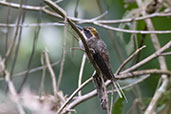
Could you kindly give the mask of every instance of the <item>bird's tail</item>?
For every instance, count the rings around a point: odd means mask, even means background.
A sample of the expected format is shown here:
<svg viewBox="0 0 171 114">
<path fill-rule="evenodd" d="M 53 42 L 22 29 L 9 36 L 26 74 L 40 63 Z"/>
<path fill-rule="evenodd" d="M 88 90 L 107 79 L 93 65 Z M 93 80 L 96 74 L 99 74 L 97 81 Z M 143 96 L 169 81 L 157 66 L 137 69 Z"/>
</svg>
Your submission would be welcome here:
<svg viewBox="0 0 171 114">
<path fill-rule="evenodd" d="M 127 103 L 128 101 L 125 94 L 124 93 L 119 83 L 115 80 L 111 80 L 113 85 L 115 88 L 120 98 L 124 98 Z"/>
<path fill-rule="evenodd" d="M 107 109 L 108 102 L 108 98 L 105 94 L 105 90 L 103 85 L 102 80 L 100 76 L 94 76 L 93 79 L 94 84 L 96 88 L 98 96 L 100 100 L 101 107 L 105 110 Z"/>
</svg>

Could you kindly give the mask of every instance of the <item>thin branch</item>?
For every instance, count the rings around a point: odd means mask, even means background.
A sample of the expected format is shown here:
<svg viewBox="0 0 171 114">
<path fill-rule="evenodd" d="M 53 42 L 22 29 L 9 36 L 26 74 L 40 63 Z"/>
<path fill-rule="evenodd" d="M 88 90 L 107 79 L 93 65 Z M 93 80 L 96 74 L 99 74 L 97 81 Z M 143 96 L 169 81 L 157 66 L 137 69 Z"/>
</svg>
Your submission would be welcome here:
<svg viewBox="0 0 171 114">
<path fill-rule="evenodd" d="M 79 1 L 81 0 L 77 0 L 76 3 L 76 5 L 74 11 L 74 17 L 78 17 L 78 10 L 77 12 Z"/>
<path fill-rule="evenodd" d="M 124 73 L 132 71 L 141 66 L 148 62 L 154 58 L 160 56 L 161 53 L 166 50 L 170 48 L 171 46 L 171 41 L 168 42 L 168 43 L 154 53 L 143 60 L 131 67 L 123 71 L 122 73 Z"/>
<path fill-rule="evenodd" d="M 154 69 L 150 69 L 148 70 L 144 70 L 134 71 L 130 73 L 128 72 L 126 73 L 122 73 L 118 75 L 116 75 L 116 79 L 122 80 L 125 79 L 136 77 L 141 75 L 152 74 L 165 74 L 171 76 L 171 71 L 167 70 Z"/>
<path fill-rule="evenodd" d="M 148 15 L 140 17 L 132 18 L 123 19 L 113 20 L 97 20 L 96 22 L 104 24 L 110 24 L 123 23 L 131 22 L 136 21 L 142 20 L 155 17 L 169 16 L 171 16 L 171 13 L 166 13 L 162 12 L 164 13 L 155 13 Z"/>
<path fill-rule="evenodd" d="M 7 70 L 3 71 L 5 72 L 5 79 L 8 85 L 9 91 L 14 99 L 13 99 L 16 104 L 20 114 L 25 114 L 24 110 L 22 106 L 19 102 L 19 97 L 16 91 L 15 87 L 13 83 L 10 79 L 10 75 L 8 71 Z"/>
<path fill-rule="evenodd" d="M 166 52 L 164 53 L 159 54 L 162 56 L 171 55 L 171 52 Z"/>
<path fill-rule="evenodd" d="M 85 50 L 79 47 L 74 47 L 70 48 L 71 52 L 73 50 L 79 50 L 85 52 Z"/>
<path fill-rule="evenodd" d="M 82 84 L 79 89 L 78 87 L 72 94 L 71 96 L 70 94 L 70 96 L 65 103 L 61 106 L 56 114 L 60 114 L 66 106 L 74 97 L 83 87 L 92 81 L 93 77 L 91 77 L 88 79 L 83 83 Z M 78 96 L 78 98 L 79 98 L 79 97 Z"/>
<path fill-rule="evenodd" d="M 47 51 L 45 51 L 44 54 L 47 66 L 48 66 L 48 69 L 51 75 L 53 88 L 54 95 L 58 94 L 57 93 L 57 90 L 56 77 L 54 72 L 50 64 L 49 56 L 48 55 Z"/>
<path fill-rule="evenodd" d="M 61 80 L 62 80 L 64 65 L 65 61 L 66 49 L 66 39 L 67 35 L 66 37 L 67 33 L 67 26 L 65 23 L 64 30 L 64 36 L 63 41 L 62 54 L 62 58 L 60 66 L 60 70 L 58 80 L 57 87 L 59 91 Z M 65 20 L 64 20 L 66 24 L 67 19 L 66 21 L 66 17 Z"/>
<path fill-rule="evenodd" d="M 39 33 L 41 28 L 39 27 L 37 27 L 34 33 L 33 43 L 32 47 L 32 51 L 30 56 L 27 68 L 27 71 L 21 84 L 18 90 L 18 92 L 20 92 L 22 88 L 28 77 L 29 73 L 28 73 L 30 69 L 32 62 L 33 57 L 35 52 L 38 39 Z M 37 23 L 40 23 L 41 22 L 41 18 L 39 17 L 38 16 Z"/>
<path fill-rule="evenodd" d="M 130 56 L 120 65 L 118 69 L 117 69 L 115 74 L 118 75 L 125 65 L 134 57 L 144 48 L 147 46 L 142 46 L 142 47 L 138 49 Z"/>
<path fill-rule="evenodd" d="M 6 62 L 11 53 L 13 49 L 15 43 L 18 35 L 19 27 L 18 25 L 20 24 L 22 16 L 22 12 L 24 12 L 22 10 L 23 0 L 21 0 L 20 4 L 19 5 L 19 11 L 18 15 L 17 24 L 15 32 L 14 37 L 10 45 L 9 46 L 8 50 L 6 52 L 5 56 L 5 60 Z"/>
<path fill-rule="evenodd" d="M 8 41 L 9 31 L 9 27 L 7 27 L 7 32 L 5 34 L 5 52 L 7 52 L 8 48 Z M 6 23 L 8 26 L 10 17 L 11 10 L 10 6 L 9 8 L 8 6 L 7 17 L 7 21 Z"/>
<path fill-rule="evenodd" d="M 16 62 L 18 56 L 19 48 L 20 50 L 21 36 L 23 28 L 21 27 L 19 27 L 18 35 L 19 33 L 18 38 L 18 43 L 17 41 L 16 46 L 17 44 L 14 56 L 14 58 L 11 71 L 10 73 L 11 75 L 11 79 L 13 76 L 13 74 Z M 26 11 L 22 11 L 21 14 L 22 12 L 21 21 L 22 22 L 18 23 L 22 25 L 24 22 L 26 14 Z M 27 1 L 27 0 L 24 2 L 26 3 Z"/>
<path fill-rule="evenodd" d="M 46 71 L 46 67 L 45 60 L 44 61 L 45 57 L 43 52 L 41 55 L 41 62 L 43 69 L 42 70 L 42 74 L 40 86 L 39 92 L 40 98 L 42 95 L 43 92 L 44 94 L 44 83 Z M 51 64 L 51 66 L 52 66 L 52 65 Z"/>
<path fill-rule="evenodd" d="M 105 11 L 105 12 L 98 16 L 91 19 L 87 19 L 83 20 L 85 19 L 79 19 L 81 20 L 77 22 L 80 24 L 85 23 L 87 23 L 91 22 L 92 23 L 103 17 L 107 14 L 108 14 L 108 11 Z M 73 18 L 72 20 L 74 20 Z"/>
<path fill-rule="evenodd" d="M 79 74 L 78 83 L 78 88 L 81 86 L 82 78 L 85 64 L 86 60 L 86 56 L 87 55 L 83 54 L 82 61 Z M 81 91 L 78 93 L 79 97 L 81 96 Z"/>
<path fill-rule="evenodd" d="M 47 65 L 38 67 L 34 68 L 29 70 L 31 71 L 28 72 L 29 74 L 32 73 L 42 70 L 44 67 L 47 68 Z M 27 72 L 28 71 L 24 71 L 16 74 L 14 74 L 13 78 L 18 77 L 19 77 L 26 74 Z M 53 67 L 58 64 L 59 64 L 59 61 L 55 61 L 57 62 L 51 64 L 52 68 Z M 4 78 L 0 78 L 0 82 L 2 80 L 4 80 Z"/>
<path fill-rule="evenodd" d="M 15 24 L 11 24 L 7 23 L 8 24 L 2 23 L 0 23 L 0 27 L 11 27 L 11 28 L 19 26 L 20 27 L 41 27 L 54 26 L 64 26 L 64 23 L 52 22 L 51 23 L 49 22 L 47 23 L 37 23 L 23 24 L 18 24 L 20 25 Z"/>
<path fill-rule="evenodd" d="M 9 2 L 3 1 L 1 0 L 0 3 L 0 5 L 7 6 L 7 7 L 18 8 L 16 9 L 20 8 L 20 5 L 16 3 Z M 36 11 L 40 11 L 42 7 L 32 6 L 26 5 L 22 5 L 22 7 L 21 8 L 25 10 L 31 10 Z"/>
<path fill-rule="evenodd" d="M 157 89 L 153 97 L 152 98 L 152 99 L 149 104 L 147 108 L 146 109 L 144 114 L 150 114 L 152 111 L 153 113 L 158 101 L 161 97 L 163 94 L 163 92 L 164 94 L 167 88 L 168 84 L 168 82 L 169 82 L 167 78 L 166 78 L 164 79 L 163 80 L 163 81 L 160 87 L 158 88 Z"/>
<path fill-rule="evenodd" d="M 138 34 L 167 34 L 171 33 L 171 31 L 170 30 L 156 31 L 147 31 L 135 30 L 131 30 L 118 28 L 103 24 L 96 22 L 94 22 L 95 25 L 105 28 L 111 30 L 119 32 L 131 33 Z"/>
</svg>

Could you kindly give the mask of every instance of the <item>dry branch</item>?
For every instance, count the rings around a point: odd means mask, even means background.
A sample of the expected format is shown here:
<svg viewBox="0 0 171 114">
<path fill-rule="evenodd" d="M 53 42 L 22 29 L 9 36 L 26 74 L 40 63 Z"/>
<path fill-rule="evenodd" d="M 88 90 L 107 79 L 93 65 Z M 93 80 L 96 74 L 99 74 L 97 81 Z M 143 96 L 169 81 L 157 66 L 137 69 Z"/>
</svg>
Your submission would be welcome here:
<svg viewBox="0 0 171 114">
<path fill-rule="evenodd" d="M 171 13 L 167 12 L 154 13 L 152 14 L 140 17 L 132 18 L 124 19 L 108 20 L 97 20 L 99 19 L 105 15 L 106 13 L 105 11 L 103 14 L 94 18 L 90 19 L 82 19 L 68 16 L 69 18 L 75 22 L 82 23 L 89 23 L 94 24 L 92 23 L 97 22 L 103 24 L 112 24 L 123 23 L 136 21 L 143 20 L 148 18 L 159 17 L 171 16 Z M 48 7 L 44 6 L 40 7 L 40 6 L 22 5 L 22 7 L 24 10 L 37 11 L 42 11 L 47 14 L 61 19 L 63 17 L 59 16 L 61 15 L 55 14 L 52 12 L 46 9 Z M 13 8 L 19 9 L 20 7 L 20 5 L 19 4 L 5 1 L 0 1 L 0 5 L 5 6 L 7 6 Z"/>
<path fill-rule="evenodd" d="M 50 64 L 49 56 L 48 55 L 47 51 L 45 51 L 44 54 L 47 66 L 52 78 L 52 82 L 54 95 L 58 94 L 57 93 L 57 90 L 56 77 L 54 72 Z"/>
<path fill-rule="evenodd" d="M 159 99 L 166 90 L 167 86 L 169 82 L 169 80 L 167 76 L 168 75 L 162 74 L 161 77 L 162 83 L 161 81 L 161 86 L 158 88 L 154 94 L 154 95 L 150 103 L 145 112 L 145 114 L 150 114 L 155 112 L 154 110 L 156 107 L 157 103 Z M 153 45 L 156 51 L 157 51 L 161 48 L 160 43 L 156 34 L 152 33 L 150 35 L 152 39 L 151 39 L 153 43 Z M 166 61 L 164 56 L 159 56 L 158 59 L 159 65 L 160 63 L 160 68 L 163 70 L 167 70 L 167 66 Z M 142 15 L 145 16 L 147 15 L 146 10 L 147 7 L 149 7 L 144 4 L 142 0 L 138 0 L 136 1 L 138 6 L 141 7 L 142 7 Z M 145 19 L 146 25 L 148 29 L 148 30 L 153 31 L 155 30 L 153 25 L 151 19 Z M 155 2 L 157 2 L 156 0 Z M 170 42 L 171 44 L 171 41 Z M 160 81 L 159 82 L 160 84 Z"/>
</svg>

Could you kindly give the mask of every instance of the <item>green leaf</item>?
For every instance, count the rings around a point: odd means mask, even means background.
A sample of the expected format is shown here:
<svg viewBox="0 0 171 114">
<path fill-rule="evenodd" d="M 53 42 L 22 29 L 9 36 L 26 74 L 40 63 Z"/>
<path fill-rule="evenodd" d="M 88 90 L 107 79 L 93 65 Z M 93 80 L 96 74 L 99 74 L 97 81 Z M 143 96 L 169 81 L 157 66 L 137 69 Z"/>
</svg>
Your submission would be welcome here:
<svg viewBox="0 0 171 114">
<path fill-rule="evenodd" d="M 121 98 L 117 99 L 117 100 L 113 107 L 113 114 L 122 114 L 123 104 L 124 98 Z"/>
</svg>

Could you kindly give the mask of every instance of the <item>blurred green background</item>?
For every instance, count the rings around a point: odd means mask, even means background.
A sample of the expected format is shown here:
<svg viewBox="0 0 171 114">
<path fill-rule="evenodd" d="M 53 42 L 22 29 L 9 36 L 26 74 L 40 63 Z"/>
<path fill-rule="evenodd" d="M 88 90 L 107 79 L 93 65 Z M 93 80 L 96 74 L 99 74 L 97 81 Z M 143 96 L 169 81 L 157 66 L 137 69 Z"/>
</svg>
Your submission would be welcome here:
<svg viewBox="0 0 171 114">
<path fill-rule="evenodd" d="M 103 19 L 120 19 L 128 17 L 131 17 L 130 12 L 137 7 L 136 3 L 127 4 L 122 0 L 79 0 L 79 2 L 77 10 L 78 14 L 78 18 L 86 19 L 90 19 L 98 16 L 102 14 L 103 12 L 108 11 L 107 15 Z M 60 62 L 62 55 L 62 49 L 64 33 L 64 26 L 41 26 L 31 66 L 32 69 L 41 65 L 41 53 L 46 49 L 48 50 L 51 62 L 52 63 L 58 61 Z M 105 42 L 107 44 L 110 55 L 111 64 L 114 73 L 124 59 L 125 60 L 136 48 L 134 39 L 132 35 L 127 33 L 120 33 L 112 31 L 90 24 L 79 24 L 82 26 L 94 26 L 98 31 L 101 37 Z M 66 55 L 63 76 L 60 88 L 64 94 L 68 96 L 77 88 L 78 78 L 82 57 L 83 52 L 76 50 L 71 52 L 70 49 L 74 43 L 74 47 L 78 47 L 78 42 L 74 39 L 73 34 L 75 34 L 71 28 L 72 27 L 67 26 L 66 49 Z M 159 76 L 152 76 L 147 79 L 136 86 L 124 91 L 128 99 L 128 103 L 123 102 L 124 105 L 121 112 L 124 114 L 128 111 L 136 98 L 141 98 L 146 107 L 148 102 L 153 95 L 158 82 Z M 14 75 L 20 72 L 27 70 L 29 59 L 31 55 L 33 45 L 33 41 L 36 27 L 23 27 L 22 29 L 21 42 L 15 67 L 14 71 Z M 82 103 L 75 108 L 78 114 L 102 114 L 107 113 L 102 110 L 100 106 L 98 97 L 97 96 Z M 62 22 L 62 20 L 49 16 L 41 12 L 33 11 L 26 10 L 26 16 L 23 24 L 28 24 L 37 23 L 38 16 L 42 17 L 41 18 L 41 23 L 56 22 Z M 9 43 L 14 36 L 15 30 L 14 26 L 9 28 L 0 26 L 0 56 L 3 58 L 5 55 L 6 46 L 5 43 L 6 38 L 8 37 Z M 17 18 L 18 14 L 18 9 L 10 8 L 0 5 L 0 23 L 7 23 L 7 18 L 9 19 L 9 23 L 16 23 Z M 144 37 L 144 41 L 143 45 L 146 45 L 146 47 L 139 56 L 139 61 L 146 57 L 155 52 L 155 50 L 151 41 L 150 35 L 144 35 L 137 34 L 137 41 L 140 45 L 142 37 Z M 42 71 L 40 71 L 29 74 L 28 80 L 26 81 L 25 85 L 38 94 L 42 75 Z M 152 20 L 156 30 L 171 30 L 171 17 L 156 17 L 152 19 Z M 74 16 L 74 10 L 76 6 L 77 0 L 64 0 L 58 4 L 67 12 L 69 16 Z M 52 86 L 52 81 L 49 73 L 47 70 L 45 80 L 45 93 L 52 94 L 53 91 Z M 83 81 L 89 78 L 93 72 L 93 68 L 87 60 L 86 63 L 83 76 Z M 160 68 L 158 63 L 157 59 L 153 59 L 153 60 L 138 69 Z M 166 34 L 162 35 L 158 35 L 161 46 L 162 46 L 171 40 L 171 34 Z M 26 5 L 41 6 L 45 5 L 42 0 L 28 0 Z M 16 88 L 20 87 L 24 75 L 17 77 L 13 78 L 14 83 Z M 141 30 L 145 30 L 145 25 L 144 21 L 136 21 L 136 29 Z M 0 91 L 5 95 L 6 85 L 1 75 L 0 87 Z M 12 65 L 14 58 L 13 56 L 14 52 L 13 52 L 10 57 L 7 63 L 7 67 L 10 72 Z M 86 93 L 95 88 L 92 82 L 81 91 L 84 93 Z M 120 81 L 121 85 L 126 85 L 135 81 L 140 78 L 136 78 L 134 79 Z M 55 72 L 57 79 L 58 79 L 60 67 L 60 64 L 59 64 L 52 68 Z M 171 56 L 166 56 L 168 69 L 171 69 Z M 125 27 L 124 28 L 128 29 L 132 27 L 132 23 L 120 25 Z M 19 0 L 6 0 L 14 3 L 19 3 Z M 135 59 L 129 63 L 127 67 L 135 63 Z M 114 95 L 115 102 L 119 98 Z M 119 27 L 120 26 L 116 24 L 111 26 Z M 113 47 L 117 47 L 117 50 L 120 56 L 116 53 L 116 48 Z M 14 50 L 17 49 L 15 45 Z"/>
</svg>

